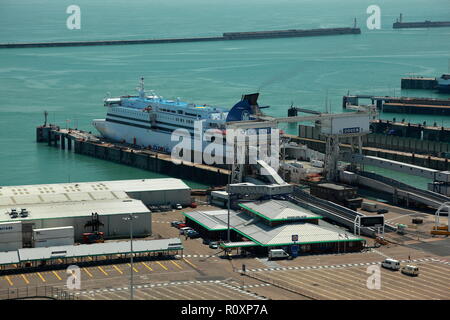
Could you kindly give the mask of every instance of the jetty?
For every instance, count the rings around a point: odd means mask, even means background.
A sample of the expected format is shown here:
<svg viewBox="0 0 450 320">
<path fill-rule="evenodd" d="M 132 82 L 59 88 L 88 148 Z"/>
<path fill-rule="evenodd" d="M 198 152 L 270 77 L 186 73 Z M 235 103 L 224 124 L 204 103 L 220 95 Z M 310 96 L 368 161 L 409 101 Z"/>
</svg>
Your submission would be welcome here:
<svg viewBox="0 0 450 320">
<path fill-rule="evenodd" d="M 403 22 L 403 17 L 401 13 L 398 19 L 397 19 L 395 23 L 393 23 L 393 28 L 395 29 L 408 28 L 426 28 L 445 27 L 450 27 L 450 21 L 428 21 L 430 20 L 415 22 Z"/>
</svg>

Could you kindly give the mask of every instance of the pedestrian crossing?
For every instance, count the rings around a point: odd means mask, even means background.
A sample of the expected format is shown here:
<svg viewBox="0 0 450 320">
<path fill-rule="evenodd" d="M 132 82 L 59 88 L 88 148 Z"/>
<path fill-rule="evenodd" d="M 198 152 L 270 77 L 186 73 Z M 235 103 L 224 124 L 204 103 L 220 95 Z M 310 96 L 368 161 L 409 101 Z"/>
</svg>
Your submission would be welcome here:
<svg viewBox="0 0 450 320">
<path fill-rule="evenodd" d="M 374 265 L 381 265 L 381 262 L 368 262 L 366 263 L 358 263 L 344 264 L 330 265 L 308 266 L 283 267 L 271 268 L 263 268 L 247 269 L 247 271 L 252 272 L 276 271 L 296 270 L 300 270 L 323 269 L 332 269 L 337 268 L 356 267 Z M 421 258 L 423 259 L 405 260 L 400 260 L 401 263 L 412 262 L 417 262 L 436 261 L 436 259 L 428 258 Z M 243 272 L 241 269 L 239 272 Z"/>
</svg>

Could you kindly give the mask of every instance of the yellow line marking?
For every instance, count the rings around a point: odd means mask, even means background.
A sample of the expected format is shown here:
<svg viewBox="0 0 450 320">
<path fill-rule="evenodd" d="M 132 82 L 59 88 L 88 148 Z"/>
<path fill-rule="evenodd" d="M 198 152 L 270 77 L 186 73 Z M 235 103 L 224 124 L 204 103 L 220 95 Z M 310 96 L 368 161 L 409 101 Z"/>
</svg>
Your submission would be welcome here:
<svg viewBox="0 0 450 320">
<path fill-rule="evenodd" d="M 123 273 L 116 265 L 113 265 L 113 268 L 117 270 L 120 274 L 124 274 Z"/>
<path fill-rule="evenodd" d="M 29 281 L 24 274 L 21 274 L 21 275 L 27 285 L 28 284 L 31 283 Z"/>
<path fill-rule="evenodd" d="M 196 268 L 196 266 L 192 263 L 186 259 L 184 257 L 183 259 L 184 261 L 193 267 Z"/>
<path fill-rule="evenodd" d="M 52 271 L 52 272 L 56 277 L 58 280 L 62 280 L 60 276 L 55 272 L 57 271 Z"/>
<path fill-rule="evenodd" d="M 94 277 L 93 276 L 87 269 L 83 268 L 83 269 L 90 277 Z"/>
<path fill-rule="evenodd" d="M 158 261 L 155 262 L 157 263 L 163 268 L 166 270 L 170 270 L 169 269 Z"/>
<path fill-rule="evenodd" d="M 43 282 L 46 282 L 45 278 L 38 272 L 37 273 L 37 274 L 41 279 Z"/>
<path fill-rule="evenodd" d="M 172 263 L 180 269 L 183 269 L 181 266 L 172 260 L 170 260 Z"/>
<path fill-rule="evenodd" d="M 88 256 L 88 258 L 91 262 L 92 261 L 92 257 Z"/>
<path fill-rule="evenodd" d="M 10 276 L 5 276 L 6 279 L 10 285 L 11 286 L 13 286 L 13 284 L 9 277 Z"/>
<path fill-rule="evenodd" d="M 138 270 L 133 266 L 134 273 L 135 271 L 137 274 Z M 128 263 L 128 266 L 131 267 L 131 265 L 132 264 Z"/>
<path fill-rule="evenodd" d="M 144 262 L 141 263 L 145 266 L 145 267 L 151 271 L 153 271 L 153 269 Z"/>
<path fill-rule="evenodd" d="M 102 268 L 100 267 L 102 266 L 98 266 L 98 269 L 103 273 L 106 275 L 108 275 L 108 273 Z"/>
<path fill-rule="evenodd" d="M 63 260 L 59 258 L 58 261 L 61 263 L 63 263 Z"/>
</svg>

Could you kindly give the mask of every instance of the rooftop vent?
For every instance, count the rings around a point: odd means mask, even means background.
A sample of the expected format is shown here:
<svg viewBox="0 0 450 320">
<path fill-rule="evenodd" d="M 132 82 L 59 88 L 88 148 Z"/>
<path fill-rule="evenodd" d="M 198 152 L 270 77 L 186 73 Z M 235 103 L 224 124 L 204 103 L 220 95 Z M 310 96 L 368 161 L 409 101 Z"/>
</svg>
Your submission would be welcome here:
<svg viewBox="0 0 450 320">
<path fill-rule="evenodd" d="M 18 213 L 16 209 L 14 208 L 12 208 L 10 212 L 10 217 L 12 218 L 16 218 L 18 217 Z"/>
<path fill-rule="evenodd" d="M 22 208 L 20 213 L 21 217 L 27 217 L 29 214 L 28 210 L 24 208 Z"/>
</svg>

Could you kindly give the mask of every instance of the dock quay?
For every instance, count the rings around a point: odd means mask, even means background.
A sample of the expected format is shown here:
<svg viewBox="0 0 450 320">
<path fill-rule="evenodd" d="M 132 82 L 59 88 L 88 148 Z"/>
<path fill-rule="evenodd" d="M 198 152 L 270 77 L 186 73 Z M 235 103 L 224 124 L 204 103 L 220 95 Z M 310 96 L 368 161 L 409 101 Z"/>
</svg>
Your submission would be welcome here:
<svg viewBox="0 0 450 320">
<path fill-rule="evenodd" d="M 363 147 L 361 152 L 365 155 L 373 156 L 420 166 L 431 168 L 437 170 L 450 170 L 450 166 L 449 159 L 447 158 L 438 157 L 427 155 L 418 154 L 410 152 L 403 152 L 395 150 L 391 150 L 374 147 Z M 309 148 L 324 153 L 325 151 L 326 144 L 324 140 L 289 135 L 285 135 L 291 139 L 291 141 L 306 145 Z M 344 151 L 350 151 L 352 147 L 348 144 L 342 143 L 339 148 Z"/>
<path fill-rule="evenodd" d="M 401 89 L 413 89 L 432 90 L 437 89 L 437 82 L 436 78 L 428 77 L 403 77 L 405 78 L 401 78 Z"/>
<path fill-rule="evenodd" d="M 372 120 L 370 126 L 371 133 L 361 138 L 364 146 L 374 148 L 392 150 L 402 152 L 408 152 L 414 154 L 428 155 L 443 158 L 450 158 L 450 128 L 439 127 L 435 126 L 428 126 L 420 124 L 415 124 L 385 120 Z M 305 125 L 299 125 L 299 136 L 305 138 L 319 140 L 323 140 L 320 135 L 320 130 L 316 127 Z"/>
<path fill-rule="evenodd" d="M 353 27 L 351 28 L 330 28 L 308 29 L 275 30 L 269 31 L 243 32 L 231 32 L 223 33 L 222 36 L 206 37 L 176 38 L 152 39 L 120 40 L 108 40 L 86 41 L 54 42 L 17 43 L 0 43 L 0 48 L 25 48 L 48 47 L 65 47 L 88 46 L 121 45 L 146 44 L 180 43 L 183 42 L 198 42 L 217 41 L 240 40 L 265 39 L 274 38 L 301 37 L 322 36 L 333 35 L 356 34 L 360 34 L 361 32 L 360 28 Z"/>
<path fill-rule="evenodd" d="M 346 109 L 348 104 L 349 105 L 359 106 L 359 99 L 365 99 L 370 100 L 373 105 L 383 112 L 402 113 L 436 114 L 443 115 L 450 115 L 450 99 L 425 98 L 417 97 L 399 97 L 383 96 L 361 95 L 347 95 L 343 97 L 343 108 Z"/>
<path fill-rule="evenodd" d="M 45 125 L 36 127 L 36 141 L 39 143 L 46 143 L 50 146 L 75 152 L 75 153 L 85 155 L 134 167 L 193 181 L 212 186 L 222 186 L 227 184 L 228 180 L 229 170 L 206 165 L 188 162 L 183 162 L 180 164 L 175 164 L 172 160 L 170 155 L 153 151 L 148 149 L 143 149 L 136 146 L 107 141 L 85 131 L 72 129 L 63 129 L 54 125 Z"/>
</svg>

